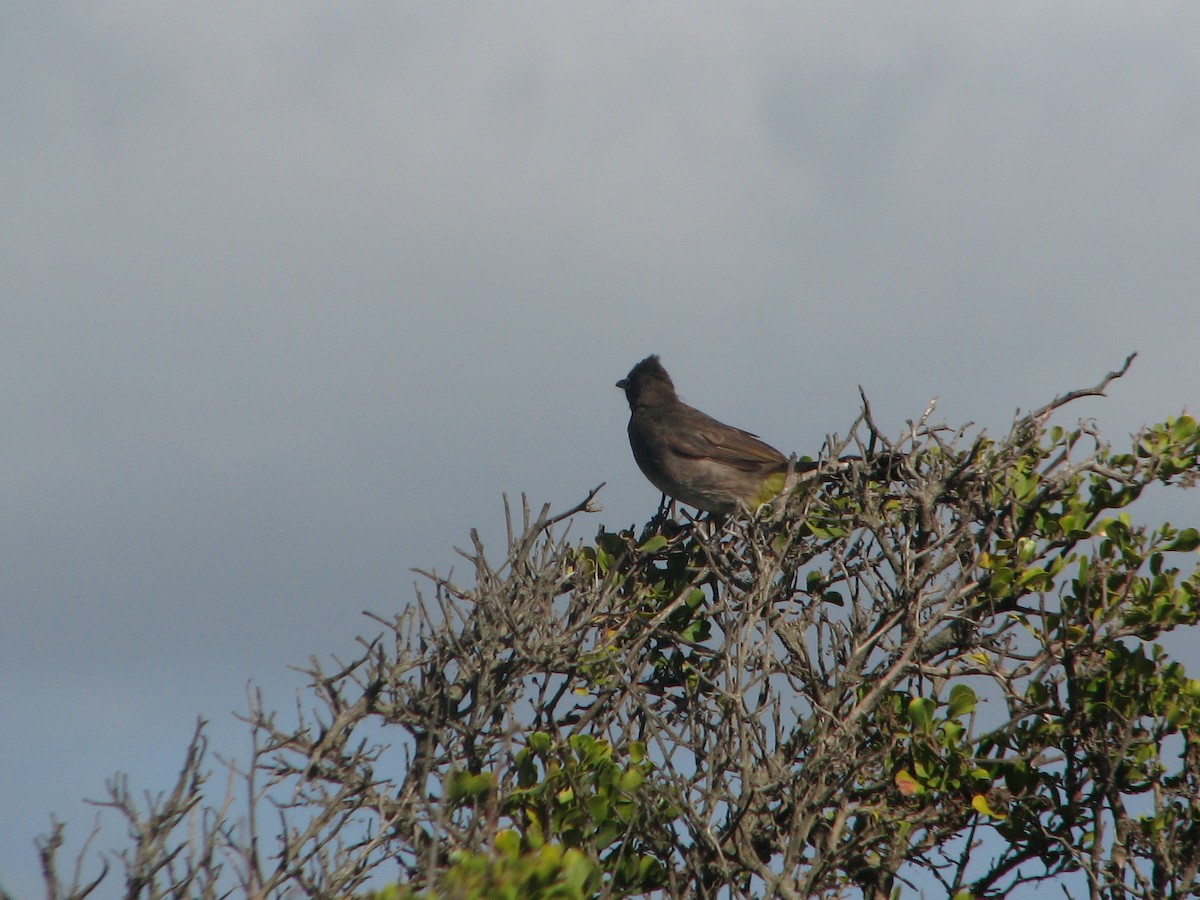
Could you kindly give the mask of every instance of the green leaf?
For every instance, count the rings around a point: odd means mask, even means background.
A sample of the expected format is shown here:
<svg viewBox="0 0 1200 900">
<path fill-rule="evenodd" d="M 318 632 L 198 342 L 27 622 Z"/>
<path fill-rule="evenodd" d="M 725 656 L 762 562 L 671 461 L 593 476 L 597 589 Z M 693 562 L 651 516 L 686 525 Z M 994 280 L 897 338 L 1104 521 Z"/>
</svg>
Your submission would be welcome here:
<svg viewBox="0 0 1200 900">
<path fill-rule="evenodd" d="M 925 793 L 925 789 L 909 771 L 905 769 L 900 771 L 896 774 L 894 779 L 898 789 L 903 796 L 918 796 Z"/>
<path fill-rule="evenodd" d="M 1018 559 L 1021 563 L 1027 565 L 1036 558 L 1038 551 L 1038 547 L 1036 542 L 1029 538 L 1022 538 L 1017 542 Z"/>
<path fill-rule="evenodd" d="M 495 848 L 502 854 L 514 857 L 520 852 L 521 839 L 519 833 L 512 829 L 504 829 L 497 833 L 494 843 Z"/>
<path fill-rule="evenodd" d="M 660 534 L 652 537 L 637 548 L 639 552 L 649 554 L 655 553 L 668 546 L 669 540 L 664 536 Z"/>
<path fill-rule="evenodd" d="M 446 785 L 447 797 L 453 803 L 461 803 L 475 799 L 487 794 L 492 790 L 495 782 L 494 774 L 488 772 L 474 774 L 461 770 L 453 772 L 448 776 Z"/>
<path fill-rule="evenodd" d="M 620 781 L 620 787 L 623 791 L 634 792 L 644 783 L 645 777 L 643 773 L 640 769 L 633 767 L 629 767 L 622 775 Z"/>
<path fill-rule="evenodd" d="M 946 747 L 953 747 L 958 744 L 960 738 L 965 731 L 965 727 L 956 721 L 945 721 L 939 727 L 939 743 Z"/>
<path fill-rule="evenodd" d="M 931 730 L 933 713 L 936 705 L 933 700 L 926 698 L 913 698 L 908 705 L 908 714 L 910 721 L 916 730 L 923 733 Z"/>
<path fill-rule="evenodd" d="M 685 640 L 692 643 L 700 643 L 708 639 L 711 635 L 711 630 L 708 621 L 703 619 L 699 619 L 690 623 L 680 631 L 680 636 Z"/>
<path fill-rule="evenodd" d="M 1164 549 L 1168 551 L 1175 551 L 1190 552 L 1200 547 L 1200 531 L 1194 528 L 1186 528 L 1180 531 L 1176 539 L 1166 546 Z"/>
<path fill-rule="evenodd" d="M 975 811 L 989 818 L 1000 820 L 1007 818 L 1005 814 L 993 810 L 988 803 L 987 798 L 981 794 L 977 794 L 972 797 L 971 806 Z"/>
</svg>

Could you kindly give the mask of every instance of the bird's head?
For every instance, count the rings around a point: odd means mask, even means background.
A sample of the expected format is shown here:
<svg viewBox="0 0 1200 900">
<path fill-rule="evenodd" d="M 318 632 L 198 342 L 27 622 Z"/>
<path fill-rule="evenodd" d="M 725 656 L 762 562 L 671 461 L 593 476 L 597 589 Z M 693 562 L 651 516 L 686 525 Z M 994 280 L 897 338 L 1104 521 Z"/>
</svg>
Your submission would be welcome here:
<svg viewBox="0 0 1200 900">
<path fill-rule="evenodd" d="M 672 380 L 656 355 L 650 355 L 635 365 L 624 379 L 617 382 L 616 386 L 625 391 L 631 410 L 638 407 L 676 400 L 676 393 Z"/>
</svg>

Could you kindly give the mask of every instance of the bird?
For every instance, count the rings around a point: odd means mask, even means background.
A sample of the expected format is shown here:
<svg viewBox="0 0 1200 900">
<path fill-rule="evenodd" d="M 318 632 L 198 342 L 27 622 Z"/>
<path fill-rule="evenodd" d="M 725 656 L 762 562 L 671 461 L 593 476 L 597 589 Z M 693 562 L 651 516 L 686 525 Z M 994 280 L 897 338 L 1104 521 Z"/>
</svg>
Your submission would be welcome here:
<svg viewBox="0 0 1200 900">
<path fill-rule="evenodd" d="M 714 515 L 727 515 L 739 509 L 753 511 L 784 490 L 789 470 L 789 458 L 754 434 L 723 423 L 680 400 L 672 380 L 657 355 L 650 355 L 636 364 L 615 386 L 624 391 L 630 407 L 628 436 L 635 461 L 646 478 L 667 496 Z M 805 460 L 791 463 L 791 472 L 803 474 L 815 470 L 819 463 Z"/>
</svg>

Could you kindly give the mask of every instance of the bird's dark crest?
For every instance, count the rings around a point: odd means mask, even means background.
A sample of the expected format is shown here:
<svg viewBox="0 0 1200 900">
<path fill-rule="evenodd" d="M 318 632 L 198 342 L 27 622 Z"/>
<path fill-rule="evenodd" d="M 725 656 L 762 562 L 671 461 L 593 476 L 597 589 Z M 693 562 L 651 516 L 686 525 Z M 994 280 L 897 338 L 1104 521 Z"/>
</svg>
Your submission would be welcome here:
<svg viewBox="0 0 1200 900">
<path fill-rule="evenodd" d="M 658 355 L 652 354 L 635 365 L 624 379 L 617 382 L 616 386 L 625 391 L 631 407 L 638 405 L 641 401 L 658 402 L 674 399 L 676 394 L 672 379 L 660 362 Z"/>
</svg>

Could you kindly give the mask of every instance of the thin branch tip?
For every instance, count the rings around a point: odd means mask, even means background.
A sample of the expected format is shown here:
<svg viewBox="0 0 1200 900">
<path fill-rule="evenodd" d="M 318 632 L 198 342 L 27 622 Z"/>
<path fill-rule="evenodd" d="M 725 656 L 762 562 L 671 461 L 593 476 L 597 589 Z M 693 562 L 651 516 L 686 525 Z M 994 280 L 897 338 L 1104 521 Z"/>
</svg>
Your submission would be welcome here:
<svg viewBox="0 0 1200 900">
<path fill-rule="evenodd" d="M 1120 370 L 1111 376 L 1114 378 L 1122 377 L 1129 369 L 1133 361 L 1138 355 L 1138 351 L 1132 351 L 1126 358 Z"/>
</svg>

